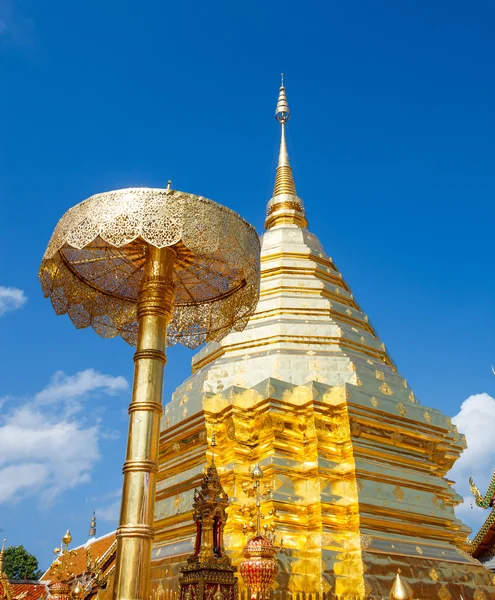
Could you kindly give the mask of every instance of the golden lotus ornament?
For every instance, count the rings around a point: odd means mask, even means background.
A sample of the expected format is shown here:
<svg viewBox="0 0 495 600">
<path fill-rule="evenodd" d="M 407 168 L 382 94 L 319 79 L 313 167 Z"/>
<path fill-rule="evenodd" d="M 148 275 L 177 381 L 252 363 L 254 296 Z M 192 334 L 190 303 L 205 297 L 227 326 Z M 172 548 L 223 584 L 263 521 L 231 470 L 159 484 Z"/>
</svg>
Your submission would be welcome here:
<svg viewBox="0 0 495 600">
<path fill-rule="evenodd" d="M 256 308 L 259 292 L 260 246 L 255 229 L 233 211 L 203 197 L 169 189 L 132 188 L 95 195 L 72 208 L 61 218 L 51 238 L 41 264 L 39 275 L 44 295 L 50 299 L 57 315 L 67 313 L 77 328 L 91 327 L 102 337 L 120 336 L 136 348 L 133 394 L 129 409 L 130 419 L 120 520 L 117 536 L 117 551 L 114 598 L 121 600 L 143 600 L 147 598 L 151 556 L 159 435 L 166 345 L 178 343 L 193 348 L 206 341 L 219 340 L 233 330 L 242 331 Z"/>
</svg>

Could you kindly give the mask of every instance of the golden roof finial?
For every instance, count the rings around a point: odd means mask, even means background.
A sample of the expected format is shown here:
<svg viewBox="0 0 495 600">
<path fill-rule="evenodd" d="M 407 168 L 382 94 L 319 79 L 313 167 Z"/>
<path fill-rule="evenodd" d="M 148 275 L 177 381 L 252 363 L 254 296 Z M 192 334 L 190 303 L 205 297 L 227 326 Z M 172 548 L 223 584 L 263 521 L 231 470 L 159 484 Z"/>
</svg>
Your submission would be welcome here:
<svg viewBox="0 0 495 600">
<path fill-rule="evenodd" d="M 0 552 L 0 573 L 1 575 L 3 571 L 4 555 L 5 549 L 6 539 L 4 539 L 3 542 Z"/>
<path fill-rule="evenodd" d="M 290 118 L 290 111 L 287 99 L 284 83 L 284 76 L 282 73 L 281 84 L 275 114 L 277 120 L 281 126 L 281 139 L 278 163 L 276 173 L 273 196 L 268 205 L 265 226 L 268 229 L 276 225 L 285 224 L 295 224 L 301 227 L 307 227 L 307 222 L 304 215 L 304 207 L 301 199 L 297 197 L 296 190 L 287 150 L 285 126 Z"/>
<path fill-rule="evenodd" d="M 68 528 L 65 534 L 62 539 L 62 543 L 66 546 L 67 546 L 71 543 L 72 539 L 72 537 L 69 529 Z"/>
</svg>

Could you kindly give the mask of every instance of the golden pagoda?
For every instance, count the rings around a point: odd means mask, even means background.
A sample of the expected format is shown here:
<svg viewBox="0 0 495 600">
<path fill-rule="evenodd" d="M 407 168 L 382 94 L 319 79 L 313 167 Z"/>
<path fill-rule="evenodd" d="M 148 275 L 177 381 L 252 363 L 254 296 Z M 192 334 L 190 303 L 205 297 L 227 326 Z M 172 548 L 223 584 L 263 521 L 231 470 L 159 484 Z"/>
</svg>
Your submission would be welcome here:
<svg viewBox="0 0 495 600">
<path fill-rule="evenodd" d="M 268 486 L 263 501 L 264 525 L 274 531 L 279 567 L 275 594 L 287 594 L 320 594 L 320 598 L 356 599 L 388 596 L 397 573 L 416 598 L 489 600 L 495 596 L 492 574 L 467 552 L 469 529 L 453 514 L 461 499 L 445 476 L 467 444 L 447 415 L 421 404 L 396 366 L 336 265 L 308 227 L 303 201 L 297 194 L 286 145 L 286 129 L 291 115 L 283 81 L 275 114 L 281 128 L 281 143 L 273 195 L 267 204 L 265 229 L 261 239 L 261 293 L 257 309 L 244 331 L 231 333 L 219 342 L 210 342 L 193 357 L 192 375 L 177 388 L 162 417 L 151 585 L 177 591 L 179 571 L 193 547 L 195 534 L 191 511 L 194 489 L 200 484 L 208 457 L 207 441 L 214 428 L 222 451 L 215 460 L 222 484 L 230 499 L 224 545 L 238 567 L 248 538 L 254 500 L 242 494 L 255 464 L 262 466 Z M 241 599 L 247 591 L 239 581 Z"/>
</svg>

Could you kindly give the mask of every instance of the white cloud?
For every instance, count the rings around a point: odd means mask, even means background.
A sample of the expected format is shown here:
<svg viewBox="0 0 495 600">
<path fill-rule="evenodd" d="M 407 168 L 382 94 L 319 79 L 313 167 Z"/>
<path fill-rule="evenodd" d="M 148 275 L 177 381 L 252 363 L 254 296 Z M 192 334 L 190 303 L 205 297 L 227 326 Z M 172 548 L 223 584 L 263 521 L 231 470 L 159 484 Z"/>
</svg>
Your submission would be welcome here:
<svg viewBox="0 0 495 600">
<path fill-rule="evenodd" d="M 71 376 L 66 374 L 62 371 L 58 371 L 52 376 L 50 384 L 40 392 L 36 394 L 35 399 L 38 404 L 49 404 L 69 399 L 75 399 L 96 392 L 103 392 L 111 395 L 127 389 L 129 385 L 123 376 L 114 377 L 102 374 L 92 369 L 87 369 Z"/>
<path fill-rule="evenodd" d="M 469 486 L 469 477 L 472 476 L 481 493 L 485 494 L 495 467 L 495 446 L 493 435 L 495 428 L 495 399 L 485 393 L 469 396 L 462 404 L 460 411 L 452 420 L 457 426 L 460 432 L 465 434 L 468 446 L 447 476 L 456 481 L 455 490 L 464 497 L 464 503 L 456 508 L 456 515 L 472 528 L 474 535 L 488 515 L 486 510 L 476 507 Z"/>
<path fill-rule="evenodd" d="M 27 298 L 23 291 L 17 288 L 0 286 L 0 317 L 7 312 L 18 309 L 24 306 L 27 301 Z M 0 26 L 1 28 L 1 21 Z"/>
<path fill-rule="evenodd" d="M 90 369 L 68 376 L 61 372 L 56 373 L 47 387 L 31 399 L 21 402 L 11 397 L 0 417 L 0 502 L 12 502 L 27 496 L 36 495 L 45 503 L 51 502 L 61 493 L 76 486 L 90 481 L 92 468 L 100 458 L 99 442 L 107 435 L 101 428 L 98 420 L 88 416 L 89 411 L 76 415 L 83 406 L 74 404 L 74 398 L 82 399 L 94 394 L 114 394 L 128 388 L 127 381 L 122 377 L 114 377 Z"/>
<path fill-rule="evenodd" d="M 122 489 L 120 486 L 119 488 L 94 497 L 89 498 L 89 500 L 93 506 L 98 506 L 95 511 L 97 523 L 101 521 L 113 523 L 117 523 L 120 515 Z"/>
<path fill-rule="evenodd" d="M 99 507 L 96 511 L 97 518 L 103 521 L 108 522 L 115 523 L 119 520 L 121 504 L 121 499 L 115 501 L 104 507 Z"/>
</svg>

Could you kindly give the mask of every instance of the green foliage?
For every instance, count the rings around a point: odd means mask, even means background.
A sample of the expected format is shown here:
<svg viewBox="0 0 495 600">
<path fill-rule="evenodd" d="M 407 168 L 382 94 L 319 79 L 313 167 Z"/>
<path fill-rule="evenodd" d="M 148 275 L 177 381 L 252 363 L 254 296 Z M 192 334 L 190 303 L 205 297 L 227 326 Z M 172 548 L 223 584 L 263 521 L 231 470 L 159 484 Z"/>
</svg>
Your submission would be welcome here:
<svg viewBox="0 0 495 600">
<path fill-rule="evenodd" d="M 21 545 L 19 546 L 11 546 L 6 548 L 4 556 L 4 566 L 3 570 L 10 580 L 37 580 L 41 577 L 42 573 L 38 568 L 38 561 L 35 556 L 31 554 Z"/>
</svg>

